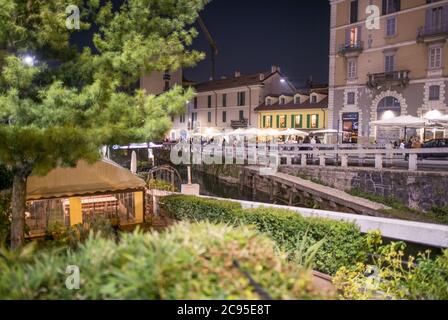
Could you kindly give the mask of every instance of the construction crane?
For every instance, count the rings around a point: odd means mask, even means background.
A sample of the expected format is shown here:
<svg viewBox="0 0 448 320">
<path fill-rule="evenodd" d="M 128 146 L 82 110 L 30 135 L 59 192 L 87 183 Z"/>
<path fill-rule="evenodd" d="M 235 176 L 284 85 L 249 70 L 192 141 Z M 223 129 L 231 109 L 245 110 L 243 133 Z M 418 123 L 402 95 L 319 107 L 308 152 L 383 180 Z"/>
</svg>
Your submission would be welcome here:
<svg viewBox="0 0 448 320">
<path fill-rule="evenodd" d="M 205 24 L 203 20 L 199 15 L 198 17 L 198 21 L 199 25 L 203 32 L 210 46 L 210 56 L 212 65 L 211 74 L 211 78 L 213 81 L 216 77 L 216 57 L 219 53 L 216 41 L 213 38 L 211 34 Z"/>
</svg>

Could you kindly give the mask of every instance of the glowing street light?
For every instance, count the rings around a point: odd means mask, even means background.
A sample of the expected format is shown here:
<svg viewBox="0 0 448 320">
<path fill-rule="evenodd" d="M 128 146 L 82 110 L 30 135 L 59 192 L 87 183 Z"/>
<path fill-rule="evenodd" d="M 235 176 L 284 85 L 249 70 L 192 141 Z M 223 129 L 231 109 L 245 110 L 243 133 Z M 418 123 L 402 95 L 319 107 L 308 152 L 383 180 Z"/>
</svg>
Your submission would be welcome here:
<svg viewBox="0 0 448 320">
<path fill-rule="evenodd" d="M 436 120 L 442 117 L 442 115 L 440 111 L 436 110 L 432 110 L 432 111 L 427 112 L 424 117 L 429 120 Z"/>
<path fill-rule="evenodd" d="M 283 78 L 281 78 L 280 81 L 281 83 L 285 83 L 287 81 Z"/>
<path fill-rule="evenodd" d="M 23 63 L 26 65 L 31 67 L 34 66 L 35 62 L 35 57 L 34 57 L 30 55 L 25 55 L 22 59 Z"/>
<path fill-rule="evenodd" d="M 388 110 L 384 112 L 381 118 L 381 120 L 389 120 L 395 118 L 395 115 L 393 111 L 389 110 Z"/>
</svg>

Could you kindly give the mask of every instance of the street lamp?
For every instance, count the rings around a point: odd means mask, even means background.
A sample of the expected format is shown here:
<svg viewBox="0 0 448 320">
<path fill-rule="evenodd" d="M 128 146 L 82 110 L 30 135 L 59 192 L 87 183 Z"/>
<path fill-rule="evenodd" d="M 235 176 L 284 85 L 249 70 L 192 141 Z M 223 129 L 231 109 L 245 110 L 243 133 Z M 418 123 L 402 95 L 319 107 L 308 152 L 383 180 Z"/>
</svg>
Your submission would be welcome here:
<svg viewBox="0 0 448 320">
<path fill-rule="evenodd" d="M 30 55 L 26 55 L 22 57 L 22 62 L 26 65 L 31 67 L 34 66 L 35 62 L 35 57 L 34 57 Z"/>
</svg>

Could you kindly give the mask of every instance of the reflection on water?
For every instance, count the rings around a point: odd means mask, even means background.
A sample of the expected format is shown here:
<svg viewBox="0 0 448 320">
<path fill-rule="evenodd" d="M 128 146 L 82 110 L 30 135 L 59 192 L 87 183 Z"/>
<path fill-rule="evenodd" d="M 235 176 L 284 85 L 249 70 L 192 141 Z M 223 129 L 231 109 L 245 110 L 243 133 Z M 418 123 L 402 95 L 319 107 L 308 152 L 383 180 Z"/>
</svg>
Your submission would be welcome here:
<svg viewBox="0 0 448 320">
<path fill-rule="evenodd" d="M 241 191 L 239 186 L 226 183 L 215 176 L 198 171 L 192 171 L 192 182 L 200 185 L 200 191 L 201 195 L 240 200 L 251 201 L 263 203 L 272 203 L 268 194 L 257 191 L 255 195 L 253 195 L 251 188 L 245 187 Z M 426 246 L 409 242 L 406 242 L 405 258 L 410 255 L 417 256 L 418 252 L 423 252 L 428 249 L 431 250 L 432 256 L 439 255 L 443 251 L 439 248 Z M 184 181 L 187 181 L 187 172 L 186 168 L 180 168 L 179 171 Z M 398 240 L 383 238 L 383 244 L 386 245 L 393 241 L 396 242 L 400 240 Z"/>
</svg>

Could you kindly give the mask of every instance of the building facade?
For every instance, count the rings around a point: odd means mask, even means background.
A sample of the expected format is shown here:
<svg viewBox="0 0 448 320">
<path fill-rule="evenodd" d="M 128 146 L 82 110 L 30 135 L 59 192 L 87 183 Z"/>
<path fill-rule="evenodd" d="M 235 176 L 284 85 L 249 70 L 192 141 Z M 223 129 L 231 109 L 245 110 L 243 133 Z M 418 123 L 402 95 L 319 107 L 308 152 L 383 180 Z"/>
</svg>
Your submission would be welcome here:
<svg viewBox="0 0 448 320">
<path fill-rule="evenodd" d="M 448 49 L 446 44 L 448 37 L 448 0 L 330 0 L 331 9 L 329 91 L 329 127 L 343 131 L 343 142 L 389 142 L 397 139 L 404 134 L 397 129 L 383 129 L 372 126 L 371 122 L 393 116 L 408 115 L 423 117 L 428 112 L 436 110 L 443 114 L 448 114 L 446 88 L 448 81 Z M 442 137 L 448 133 L 441 129 L 427 130 L 425 139 L 431 139 L 435 137 Z M 414 130 L 412 134 L 423 135 L 423 131 Z"/>
<path fill-rule="evenodd" d="M 317 89 L 301 90 L 292 95 L 283 94 L 281 95 L 269 94 L 265 97 L 265 101 L 258 107 L 254 110 L 258 113 L 258 124 L 259 128 L 290 129 L 299 129 L 305 131 L 310 131 L 323 129 L 327 129 L 328 119 L 328 89 L 325 88 L 321 89 Z"/>
<path fill-rule="evenodd" d="M 266 93 L 293 95 L 296 90 L 292 84 L 282 75 L 279 66 L 272 66 L 270 71 L 248 75 L 244 75 L 237 71 L 232 78 L 224 78 L 205 82 L 194 85 L 197 94 L 195 98 L 187 104 L 185 114 L 175 117 L 171 133 L 170 138 L 174 140 L 185 135 L 186 131 L 193 131 L 202 133 L 206 133 L 211 130 L 218 131 L 231 130 L 241 128 L 249 128 L 258 127 L 258 115 L 255 110 L 259 105 L 263 103 Z"/>
</svg>

